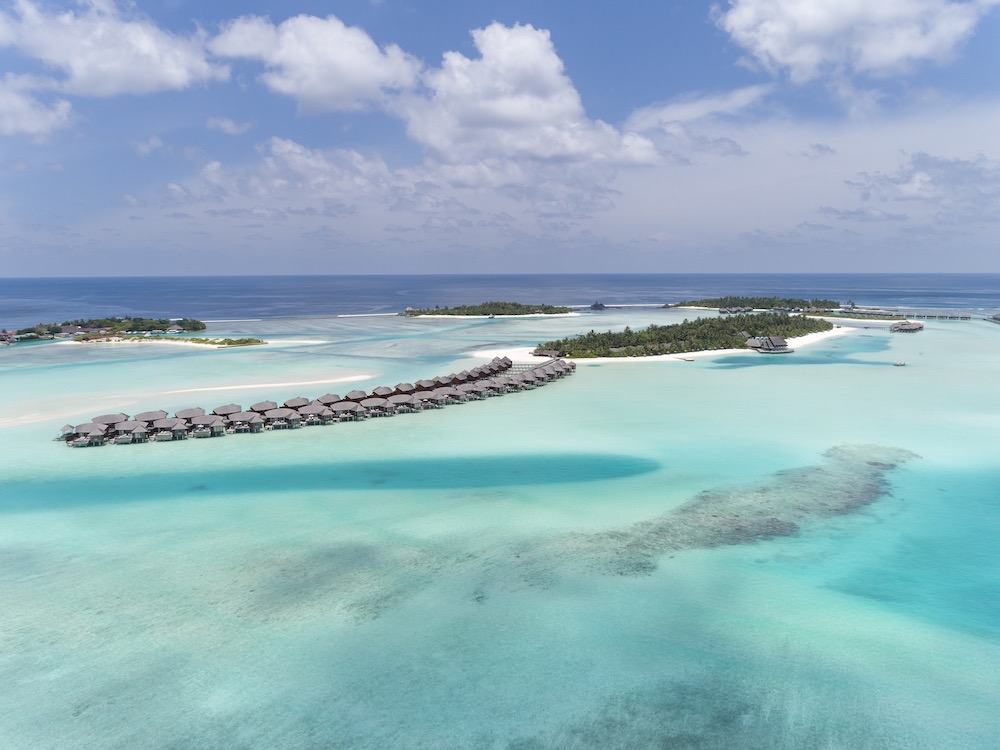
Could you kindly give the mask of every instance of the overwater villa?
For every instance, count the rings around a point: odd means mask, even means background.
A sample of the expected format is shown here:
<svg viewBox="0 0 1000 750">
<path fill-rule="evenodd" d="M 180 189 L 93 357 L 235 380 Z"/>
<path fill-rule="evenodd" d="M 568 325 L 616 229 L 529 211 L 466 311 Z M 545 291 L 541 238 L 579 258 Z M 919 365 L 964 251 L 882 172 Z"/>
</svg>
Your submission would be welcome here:
<svg viewBox="0 0 1000 750">
<path fill-rule="evenodd" d="M 145 411 L 132 416 L 122 413 L 99 415 L 90 422 L 78 425 L 65 425 L 56 439 L 74 447 L 94 447 L 112 443 L 121 445 L 148 442 L 172 442 L 189 438 L 208 438 L 236 434 L 301 428 L 404 414 L 503 395 L 509 392 L 534 388 L 570 374 L 575 370 L 575 363 L 555 359 L 538 365 L 516 366 L 525 370 L 516 373 L 511 359 L 498 357 L 478 367 L 411 383 L 376 387 L 371 393 L 361 390 L 353 390 L 344 396 L 328 393 L 311 400 L 305 397 L 290 398 L 281 406 L 270 400 L 257 402 L 246 409 L 234 403 L 217 406 L 208 413 L 202 406 L 178 410 L 172 417 L 164 410 Z"/>
<path fill-rule="evenodd" d="M 924 328 L 924 324 L 919 322 L 906 320 L 893 323 L 890 327 L 890 332 L 897 332 L 912 333 L 922 331 Z"/>
</svg>

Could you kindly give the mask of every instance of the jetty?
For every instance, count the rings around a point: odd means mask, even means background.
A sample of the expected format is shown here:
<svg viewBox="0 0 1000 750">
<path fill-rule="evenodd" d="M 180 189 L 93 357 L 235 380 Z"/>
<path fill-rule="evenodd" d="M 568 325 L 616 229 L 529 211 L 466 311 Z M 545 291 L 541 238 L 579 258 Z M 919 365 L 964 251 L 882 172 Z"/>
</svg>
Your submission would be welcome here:
<svg viewBox="0 0 1000 750">
<path fill-rule="evenodd" d="M 122 445 L 151 442 L 171 442 L 193 438 L 206 438 L 335 424 L 423 411 L 533 389 L 572 374 L 577 364 L 560 359 L 551 359 L 540 364 L 516 365 L 507 357 L 496 357 L 491 361 L 472 369 L 408 383 L 377 387 L 370 392 L 355 389 L 343 395 L 328 393 L 313 399 L 296 397 L 279 404 L 268 399 L 246 407 L 234 403 L 218 406 L 208 411 L 200 406 L 178 410 L 171 417 L 166 410 L 147 411 L 131 415 L 120 413 L 97 415 L 89 422 L 76 425 L 65 425 L 55 439 L 73 447 L 95 447 L 109 444 Z"/>
</svg>

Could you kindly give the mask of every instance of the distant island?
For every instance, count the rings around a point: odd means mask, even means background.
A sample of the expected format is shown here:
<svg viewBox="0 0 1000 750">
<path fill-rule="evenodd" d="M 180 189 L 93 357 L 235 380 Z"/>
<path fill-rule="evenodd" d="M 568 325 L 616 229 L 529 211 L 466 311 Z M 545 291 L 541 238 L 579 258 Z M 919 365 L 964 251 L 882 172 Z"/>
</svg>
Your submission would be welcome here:
<svg viewBox="0 0 1000 750">
<path fill-rule="evenodd" d="M 90 333 L 75 336 L 73 340 L 78 342 L 89 343 L 150 342 L 148 341 L 199 345 L 226 348 L 267 344 L 268 342 L 262 339 L 246 337 L 242 338 L 218 338 L 196 337 L 169 338 L 153 337 L 148 333 L 140 335 L 136 334 Z"/>
<path fill-rule="evenodd" d="M 756 314 L 736 314 L 721 318 L 702 318 L 666 326 L 651 325 L 647 328 L 634 331 L 627 326 L 622 332 L 591 332 L 579 336 L 541 343 L 534 351 L 536 355 L 580 358 L 603 357 L 639 357 L 724 349 L 747 348 L 747 339 L 754 337 L 792 337 L 831 330 L 834 325 L 822 319 L 784 313 L 760 313 Z"/>
<path fill-rule="evenodd" d="M 425 309 L 406 308 L 403 314 L 407 316 L 441 315 L 454 316 L 517 316 L 543 314 L 549 315 L 556 314 L 564 314 L 572 312 L 572 308 L 548 305 L 526 304 L 515 302 L 506 302 L 492 301 L 474 305 L 467 305 L 452 307 L 437 307 Z"/>
<path fill-rule="evenodd" d="M 813 299 L 809 300 L 798 298 L 731 296 L 665 304 L 664 308 L 679 307 L 698 307 L 728 309 L 739 309 L 740 311 L 763 310 L 798 311 L 805 310 L 823 310 L 840 309 L 839 301 L 820 299 Z"/>
<path fill-rule="evenodd" d="M 41 323 L 15 331 L 8 335 L 9 339 L 17 341 L 71 337 L 83 334 L 98 334 L 107 335 L 145 333 L 171 333 L 204 331 L 207 327 L 202 321 L 188 318 L 174 319 L 162 319 L 119 317 L 69 320 L 62 323 Z"/>
</svg>

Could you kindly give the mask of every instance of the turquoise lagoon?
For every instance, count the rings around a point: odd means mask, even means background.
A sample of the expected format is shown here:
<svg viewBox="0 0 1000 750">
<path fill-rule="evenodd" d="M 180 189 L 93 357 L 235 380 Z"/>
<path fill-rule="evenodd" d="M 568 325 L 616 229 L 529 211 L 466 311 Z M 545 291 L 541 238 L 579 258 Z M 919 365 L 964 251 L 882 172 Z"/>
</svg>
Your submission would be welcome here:
<svg viewBox="0 0 1000 750">
<path fill-rule="evenodd" d="M 262 335 L 271 346 L 217 352 L 152 344 L 93 347 L 48 344 L 0 349 L 4 396 L 0 493 L 1 746 L 5 748 L 994 748 L 1000 745 L 1000 533 L 997 374 L 1000 370 L 1000 325 L 933 320 L 916 336 L 864 329 L 811 345 L 786 358 L 723 354 L 693 361 L 581 363 L 575 375 L 534 391 L 385 420 L 213 440 L 72 450 L 50 440 L 61 425 L 106 412 L 242 403 L 375 387 L 460 370 L 478 361 L 472 353 L 533 344 L 592 326 L 584 319 L 441 320 L 370 317 L 269 320 L 212 325 L 212 333 Z M 673 322 L 679 311 L 630 308 L 604 313 L 601 327 Z M 776 533 L 758 533 L 742 524 L 747 511 L 779 520 Z"/>
</svg>

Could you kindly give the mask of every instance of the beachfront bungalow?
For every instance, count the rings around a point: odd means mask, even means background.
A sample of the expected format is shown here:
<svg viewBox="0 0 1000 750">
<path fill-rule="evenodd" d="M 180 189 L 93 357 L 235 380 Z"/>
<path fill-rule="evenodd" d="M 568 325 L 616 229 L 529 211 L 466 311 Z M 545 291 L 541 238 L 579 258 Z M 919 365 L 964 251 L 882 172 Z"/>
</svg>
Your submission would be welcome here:
<svg viewBox="0 0 1000 750">
<path fill-rule="evenodd" d="M 748 348 L 759 353 L 768 354 L 779 354 L 790 353 L 794 351 L 789 347 L 787 341 L 782 337 L 776 335 L 771 337 L 760 337 L 748 339 L 746 343 Z"/>
</svg>

